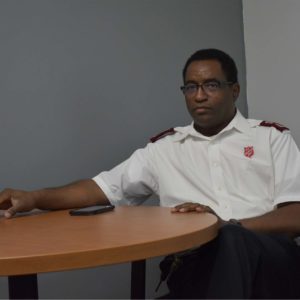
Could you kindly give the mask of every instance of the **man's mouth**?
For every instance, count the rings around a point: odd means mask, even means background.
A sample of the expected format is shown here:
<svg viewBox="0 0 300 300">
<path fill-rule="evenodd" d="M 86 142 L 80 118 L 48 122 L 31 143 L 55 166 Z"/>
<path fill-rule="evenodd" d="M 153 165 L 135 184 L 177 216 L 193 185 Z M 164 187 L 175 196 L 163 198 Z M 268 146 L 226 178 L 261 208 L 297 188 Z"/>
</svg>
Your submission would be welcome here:
<svg viewBox="0 0 300 300">
<path fill-rule="evenodd" d="M 194 112 L 198 114 L 205 113 L 212 110 L 210 109 L 212 108 L 206 107 L 195 107 L 193 110 Z"/>
</svg>

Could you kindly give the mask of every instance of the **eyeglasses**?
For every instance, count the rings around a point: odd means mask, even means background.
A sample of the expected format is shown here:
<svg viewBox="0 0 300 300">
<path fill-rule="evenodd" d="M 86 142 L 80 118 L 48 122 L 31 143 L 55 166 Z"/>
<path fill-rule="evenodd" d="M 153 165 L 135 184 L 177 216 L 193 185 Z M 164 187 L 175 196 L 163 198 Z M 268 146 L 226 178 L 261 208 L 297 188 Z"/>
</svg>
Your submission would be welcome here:
<svg viewBox="0 0 300 300">
<path fill-rule="evenodd" d="M 213 81 L 208 81 L 201 84 L 191 83 L 188 84 L 180 87 L 180 88 L 185 96 L 189 97 L 194 96 L 198 91 L 200 87 L 204 93 L 205 92 L 207 94 L 212 94 L 219 91 L 224 85 L 232 85 L 233 83 L 234 82 L 221 81 L 215 80 Z"/>
</svg>

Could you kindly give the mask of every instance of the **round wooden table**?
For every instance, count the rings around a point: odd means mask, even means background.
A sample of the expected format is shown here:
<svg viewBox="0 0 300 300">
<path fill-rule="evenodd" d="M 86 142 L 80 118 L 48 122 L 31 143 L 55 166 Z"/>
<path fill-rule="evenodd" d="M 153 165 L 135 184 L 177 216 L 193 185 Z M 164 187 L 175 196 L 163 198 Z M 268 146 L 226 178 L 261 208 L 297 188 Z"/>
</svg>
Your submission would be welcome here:
<svg viewBox="0 0 300 300">
<path fill-rule="evenodd" d="M 11 219 L 0 218 L 0 229 L 1 233 L 0 246 L 0 276 L 9 276 L 10 298 L 26 297 L 37 298 L 37 286 L 36 277 L 37 273 L 84 268 L 127 262 L 133 262 L 132 285 L 132 298 L 138 298 L 143 297 L 144 285 L 140 290 L 137 286 L 142 286 L 141 279 L 145 278 L 140 272 L 144 272 L 145 259 L 168 254 L 188 249 L 205 243 L 216 237 L 218 229 L 217 218 L 211 214 L 187 213 L 171 213 L 169 208 L 154 206 L 137 206 L 135 207 L 116 207 L 113 211 L 91 216 L 70 216 L 67 210 L 16 217 Z M 134 284 L 137 279 L 141 283 Z"/>
</svg>

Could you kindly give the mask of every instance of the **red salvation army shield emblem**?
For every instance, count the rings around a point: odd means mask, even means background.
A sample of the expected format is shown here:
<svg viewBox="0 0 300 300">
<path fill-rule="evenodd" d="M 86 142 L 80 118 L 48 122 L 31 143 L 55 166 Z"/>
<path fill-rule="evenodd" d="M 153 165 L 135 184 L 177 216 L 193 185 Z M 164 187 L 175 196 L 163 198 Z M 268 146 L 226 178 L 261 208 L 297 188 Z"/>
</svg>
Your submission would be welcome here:
<svg viewBox="0 0 300 300">
<path fill-rule="evenodd" d="M 246 146 L 248 147 L 244 147 L 244 155 L 249 158 L 251 158 L 254 154 L 254 150 L 253 146 Z"/>
</svg>

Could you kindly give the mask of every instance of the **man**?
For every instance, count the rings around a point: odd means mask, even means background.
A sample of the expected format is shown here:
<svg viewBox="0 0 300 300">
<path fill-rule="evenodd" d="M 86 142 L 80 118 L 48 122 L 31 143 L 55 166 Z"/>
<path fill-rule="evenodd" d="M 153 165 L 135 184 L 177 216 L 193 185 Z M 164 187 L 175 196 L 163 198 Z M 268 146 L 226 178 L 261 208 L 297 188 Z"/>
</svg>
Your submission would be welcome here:
<svg viewBox="0 0 300 300">
<path fill-rule="evenodd" d="M 145 148 L 137 150 L 130 158 L 110 171 L 101 173 L 93 179 L 79 181 L 63 187 L 30 192 L 7 189 L 0 194 L 0 208 L 5 210 L 5 216 L 9 218 L 17 212 L 30 210 L 34 208 L 47 209 L 62 209 L 100 204 L 123 204 L 136 205 L 141 203 L 152 194 L 159 196 L 161 205 L 171 207 L 173 213 L 185 213 L 191 211 L 216 213 L 220 220 L 219 236 L 213 241 L 199 248 L 190 259 L 188 255 L 183 260 L 183 264 L 170 276 L 168 281 L 172 298 L 300 298 L 299 288 L 300 270 L 300 253 L 292 238 L 300 232 L 300 153 L 288 129 L 278 124 L 245 119 L 234 106 L 240 91 L 235 63 L 226 53 L 215 49 L 205 49 L 196 52 L 187 61 L 183 71 L 184 84 L 181 88 L 185 96 L 187 108 L 194 122 L 189 126 L 169 130 L 155 137 Z"/>
</svg>

